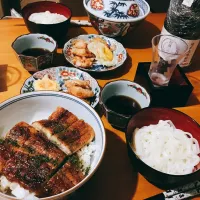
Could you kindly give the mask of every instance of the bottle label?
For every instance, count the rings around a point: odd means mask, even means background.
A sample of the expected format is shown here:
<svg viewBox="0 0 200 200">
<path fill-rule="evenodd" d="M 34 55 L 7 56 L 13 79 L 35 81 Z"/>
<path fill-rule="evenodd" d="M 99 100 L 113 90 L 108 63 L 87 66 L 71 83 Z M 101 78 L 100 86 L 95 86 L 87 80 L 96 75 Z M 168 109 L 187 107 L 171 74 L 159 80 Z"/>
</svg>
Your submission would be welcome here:
<svg viewBox="0 0 200 200">
<path fill-rule="evenodd" d="M 191 7 L 194 1 L 195 0 L 183 0 L 182 4 L 188 7 Z"/>
<path fill-rule="evenodd" d="M 189 49 L 185 56 L 181 60 L 179 63 L 180 66 L 182 67 L 186 67 L 190 65 L 191 64 L 191 60 L 199 43 L 199 40 L 187 40 L 182 38 L 182 40 L 184 40 L 187 44 Z M 164 26 L 163 27 L 163 28 L 161 32 L 161 34 L 168 35 L 173 35 L 171 34 L 166 30 Z"/>
</svg>

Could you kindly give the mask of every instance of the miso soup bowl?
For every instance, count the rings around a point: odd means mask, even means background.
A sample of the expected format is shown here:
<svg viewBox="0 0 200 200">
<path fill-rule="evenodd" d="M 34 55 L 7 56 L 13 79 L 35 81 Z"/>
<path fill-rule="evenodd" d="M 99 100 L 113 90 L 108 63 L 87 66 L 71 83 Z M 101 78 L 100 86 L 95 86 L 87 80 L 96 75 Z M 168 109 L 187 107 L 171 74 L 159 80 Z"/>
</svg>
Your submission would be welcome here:
<svg viewBox="0 0 200 200">
<path fill-rule="evenodd" d="M 153 168 L 149 166 L 138 157 L 132 144 L 133 134 L 136 128 L 141 128 L 145 126 L 148 126 L 152 124 L 158 124 L 159 120 L 171 120 L 175 127 L 184 131 L 191 133 L 194 138 L 200 143 L 200 125 L 187 115 L 179 111 L 173 109 L 165 108 L 146 108 L 141 110 L 132 117 L 128 124 L 126 135 L 126 139 L 128 151 L 128 154 L 132 162 L 133 167 L 140 173 L 150 182 L 158 187 L 165 189 L 171 189 L 188 183 L 200 179 L 200 173 L 199 164 L 197 167 L 198 169 L 194 172 L 189 174 L 183 175 L 175 175 L 164 173 Z"/>
<path fill-rule="evenodd" d="M 104 87 L 101 93 L 100 98 L 100 103 L 104 109 L 106 117 L 109 123 L 115 127 L 122 129 L 126 128 L 127 125 L 132 116 L 130 115 L 125 115 L 117 113 L 111 110 L 106 106 L 106 102 L 110 97 L 120 95 L 126 96 L 131 98 L 135 100 L 139 103 L 140 107 L 143 108 L 148 107 L 150 104 L 150 97 L 148 93 L 145 88 L 144 88 L 138 84 L 127 80 L 117 80 L 119 81 L 115 81 L 107 83 Z"/>
<path fill-rule="evenodd" d="M 52 65 L 53 59 L 54 54 L 57 48 L 57 44 L 55 40 L 51 37 L 47 35 L 43 34 L 25 34 L 27 35 L 22 35 L 20 36 L 13 42 L 12 47 L 19 59 L 24 68 L 31 72 L 36 72 L 36 71 L 44 69 Z M 48 50 L 49 52 L 43 55 L 36 57 L 23 55 L 22 52 L 25 50 L 30 49 L 32 48 L 39 48 Z"/>
</svg>

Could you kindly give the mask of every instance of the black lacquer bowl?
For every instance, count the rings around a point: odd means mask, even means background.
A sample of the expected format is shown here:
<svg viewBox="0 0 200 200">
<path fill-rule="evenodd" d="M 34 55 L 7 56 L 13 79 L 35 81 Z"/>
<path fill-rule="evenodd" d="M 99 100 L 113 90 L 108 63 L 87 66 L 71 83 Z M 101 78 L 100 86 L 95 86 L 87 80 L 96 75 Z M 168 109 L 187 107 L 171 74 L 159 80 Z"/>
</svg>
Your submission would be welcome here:
<svg viewBox="0 0 200 200">
<path fill-rule="evenodd" d="M 66 37 L 67 32 L 70 25 L 71 15 L 71 10 L 66 6 L 60 3 L 53 2 L 47 1 L 43 1 L 39 2 L 31 3 L 25 6 L 22 10 L 22 15 L 24 19 L 26 25 L 28 29 L 31 33 L 39 33 L 46 34 L 52 37 L 58 42 Z M 51 13 L 55 13 L 63 15 L 68 19 L 60 23 L 52 24 L 39 24 L 29 21 L 29 16 L 34 13 L 44 12 L 46 11 L 50 11 Z"/>
<path fill-rule="evenodd" d="M 200 125 L 191 118 L 185 114 L 179 111 L 171 109 L 165 108 L 146 108 L 141 110 L 131 118 L 128 125 L 126 133 L 126 137 L 128 152 L 128 154 L 131 160 L 133 167 L 137 169 L 139 173 L 140 173 L 150 182 L 160 188 L 167 189 L 175 187 L 186 184 L 193 181 L 200 179 L 200 168 L 198 164 L 197 170 L 191 174 L 181 175 L 174 175 L 163 173 L 152 168 L 143 162 L 136 154 L 133 149 L 131 145 L 132 141 L 132 135 L 135 129 L 152 124 L 157 124 L 159 120 L 171 120 L 175 126 L 175 127 L 184 131 L 189 132 L 196 138 L 200 145 Z"/>
</svg>

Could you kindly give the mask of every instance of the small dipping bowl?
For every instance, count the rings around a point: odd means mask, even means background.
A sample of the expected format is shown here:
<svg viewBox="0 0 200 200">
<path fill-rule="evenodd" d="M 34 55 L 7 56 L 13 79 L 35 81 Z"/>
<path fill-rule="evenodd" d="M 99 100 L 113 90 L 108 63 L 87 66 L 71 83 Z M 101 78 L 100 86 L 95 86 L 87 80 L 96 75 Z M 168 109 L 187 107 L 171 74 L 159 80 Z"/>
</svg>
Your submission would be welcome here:
<svg viewBox="0 0 200 200">
<path fill-rule="evenodd" d="M 12 44 L 12 47 L 17 55 L 23 66 L 26 69 L 30 72 L 35 72 L 51 66 L 53 59 L 54 52 L 55 52 L 57 48 L 57 44 L 55 40 L 47 35 L 43 34 L 26 34 L 28 35 L 23 35 L 18 37 Z M 49 52 L 47 53 L 37 57 L 31 56 L 27 56 L 22 54 L 25 50 L 30 49 L 36 49 L 34 48 L 46 50 Z"/>
<path fill-rule="evenodd" d="M 39 1 L 41 2 L 36 2 L 28 4 L 22 9 L 22 15 L 24 19 L 24 21 L 28 29 L 31 33 L 39 33 L 46 34 L 52 37 L 58 42 L 61 42 L 59 41 L 64 40 L 67 34 L 70 23 L 71 17 L 72 14 L 70 9 L 66 6 L 64 4 L 48 1 Z M 38 24 L 29 20 L 30 15 L 34 13 L 46 12 L 47 11 L 48 11 L 52 13 L 56 13 L 62 15 L 63 15 L 68 19 L 64 21 L 59 23 L 51 24 Z"/>
<path fill-rule="evenodd" d="M 114 111 L 109 109 L 106 105 L 106 101 L 113 96 L 125 96 L 134 99 L 140 105 L 141 109 L 149 106 L 150 104 L 150 97 L 146 90 L 143 87 L 136 83 L 126 80 L 117 80 L 119 81 L 115 81 L 107 83 L 104 87 L 101 93 L 100 98 L 100 102 L 104 108 L 106 117 L 109 123 L 113 126 L 122 129 L 126 128 L 127 125 L 132 116 L 133 115 L 125 115 L 115 112 Z"/>
<path fill-rule="evenodd" d="M 126 139 L 128 151 L 128 154 L 132 162 L 133 167 L 139 171 L 148 181 L 160 188 L 165 189 L 171 189 L 200 179 L 200 168 L 199 164 L 196 171 L 192 173 L 184 175 L 175 175 L 161 172 L 151 167 L 141 160 L 136 154 L 135 150 L 132 146 L 132 140 L 133 134 L 136 128 L 141 128 L 145 126 L 148 126 L 152 124 L 158 124 L 159 120 L 171 120 L 175 127 L 184 131 L 192 134 L 192 135 L 198 142 L 200 144 L 200 125 L 187 115 L 179 111 L 173 109 L 163 108 L 145 108 L 136 113 L 131 119 L 128 124 L 126 135 Z"/>
</svg>

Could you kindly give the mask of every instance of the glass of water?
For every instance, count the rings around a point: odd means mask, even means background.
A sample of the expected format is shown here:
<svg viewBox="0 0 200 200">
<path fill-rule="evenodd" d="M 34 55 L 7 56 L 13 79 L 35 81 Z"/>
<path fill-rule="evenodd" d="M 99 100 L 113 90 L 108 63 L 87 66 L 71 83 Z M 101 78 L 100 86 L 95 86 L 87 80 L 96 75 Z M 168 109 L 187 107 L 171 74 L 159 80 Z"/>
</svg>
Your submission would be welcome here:
<svg viewBox="0 0 200 200">
<path fill-rule="evenodd" d="M 180 38 L 172 35 L 158 35 L 152 38 L 152 50 L 153 56 L 151 64 L 149 71 L 149 76 L 151 80 L 155 86 L 167 86 L 174 71 L 178 63 L 185 55 L 188 51 L 188 46 L 186 42 Z"/>
</svg>

